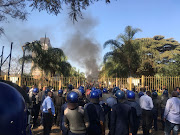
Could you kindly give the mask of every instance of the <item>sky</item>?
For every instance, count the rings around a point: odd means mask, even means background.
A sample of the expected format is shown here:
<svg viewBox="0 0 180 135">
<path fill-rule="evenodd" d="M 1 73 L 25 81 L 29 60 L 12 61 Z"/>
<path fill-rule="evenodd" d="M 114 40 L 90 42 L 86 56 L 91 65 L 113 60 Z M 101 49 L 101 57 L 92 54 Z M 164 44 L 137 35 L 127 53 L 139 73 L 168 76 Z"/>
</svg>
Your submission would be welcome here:
<svg viewBox="0 0 180 135">
<path fill-rule="evenodd" d="M 67 41 L 69 37 L 73 31 L 81 31 L 81 25 L 87 22 L 88 18 L 91 18 L 95 23 L 89 28 L 85 29 L 87 34 L 92 40 L 96 42 L 100 49 L 98 62 L 99 66 L 102 62 L 103 56 L 110 48 L 103 49 L 104 42 L 110 39 L 116 39 L 117 35 L 124 32 L 125 27 L 129 25 L 135 28 L 139 28 L 143 31 L 136 34 L 134 38 L 141 38 L 152 37 L 156 35 L 162 35 L 166 38 L 173 38 L 180 42 L 180 1 L 178 0 L 116 0 L 118 1 L 111 0 L 111 4 L 106 4 L 104 0 L 91 4 L 83 13 L 83 19 L 78 19 L 78 22 L 73 23 L 70 19 L 68 15 L 69 9 L 65 6 L 62 13 L 57 16 L 48 14 L 44 11 L 40 12 L 36 10 L 31 11 L 31 7 L 26 9 L 29 11 L 28 20 L 26 21 L 21 21 L 8 18 L 9 22 L 5 23 L 1 23 L 5 30 L 6 35 L 0 36 L 0 52 L 3 45 L 5 46 L 5 56 L 7 56 L 9 52 L 9 47 L 11 42 L 15 43 L 14 44 L 13 49 L 13 57 L 20 56 L 22 55 L 21 45 L 28 41 L 30 42 L 35 40 L 39 40 L 41 36 L 42 37 L 46 36 L 50 38 L 52 46 L 65 49 Z M 69 62 L 74 66 L 81 71 L 85 71 L 84 67 L 80 66 L 78 62 L 69 58 Z M 71 49 L 65 52 L 71 52 Z M 86 24 L 85 27 L 89 27 Z"/>
</svg>

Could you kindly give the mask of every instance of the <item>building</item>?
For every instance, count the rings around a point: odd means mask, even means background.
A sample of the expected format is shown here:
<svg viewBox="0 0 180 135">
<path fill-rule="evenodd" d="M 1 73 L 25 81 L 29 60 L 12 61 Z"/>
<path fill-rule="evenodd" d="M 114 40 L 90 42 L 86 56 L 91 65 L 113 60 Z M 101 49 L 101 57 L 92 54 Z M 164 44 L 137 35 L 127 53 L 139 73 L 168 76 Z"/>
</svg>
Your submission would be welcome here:
<svg viewBox="0 0 180 135">
<path fill-rule="evenodd" d="M 44 37 L 46 38 L 40 38 L 40 42 L 42 46 L 42 49 L 47 50 L 48 50 L 49 47 L 51 47 L 50 40 L 51 39 Z M 42 76 L 43 72 L 41 69 L 37 68 L 36 68 L 32 70 L 32 75 L 34 78 L 38 78 L 38 77 Z M 32 56 L 35 57 L 35 55 L 36 54 L 32 53 Z M 31 68 L 33 66 L 33 62 L 32 61 L 32 65 Z"/>
</svg>

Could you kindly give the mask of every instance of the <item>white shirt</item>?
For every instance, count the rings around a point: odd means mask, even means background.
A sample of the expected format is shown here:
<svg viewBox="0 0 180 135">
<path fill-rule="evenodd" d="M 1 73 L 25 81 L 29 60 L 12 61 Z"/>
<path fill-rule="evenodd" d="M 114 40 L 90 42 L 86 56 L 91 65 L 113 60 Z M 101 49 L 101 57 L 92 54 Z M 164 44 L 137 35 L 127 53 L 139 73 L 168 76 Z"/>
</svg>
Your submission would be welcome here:
<svg viewBox="0 0 180 135">
<path fill-rule="evenodd" d="M 164 113 L 164 118 L 168 120 L 170 122 L 176 124 L 180 124 L 180 99 L 177 98 L 179 97 L 173 97 L 169 99 L 168 98 L 166 105 Z"/>
<path fill-rule="evenodd" d="M 151 97 L 145 94 L 146 95 L 141 96 L 139 100 L 140 106 L 142 109 L 147 110 L 152 110 L 153 106 L 153 102 Z"/>
<path fill-rule="evenodd" d="M 29 97 L 31 103 L 32 101 L 33 89 L 32 87 L 29 91 Z"/>
</svg>

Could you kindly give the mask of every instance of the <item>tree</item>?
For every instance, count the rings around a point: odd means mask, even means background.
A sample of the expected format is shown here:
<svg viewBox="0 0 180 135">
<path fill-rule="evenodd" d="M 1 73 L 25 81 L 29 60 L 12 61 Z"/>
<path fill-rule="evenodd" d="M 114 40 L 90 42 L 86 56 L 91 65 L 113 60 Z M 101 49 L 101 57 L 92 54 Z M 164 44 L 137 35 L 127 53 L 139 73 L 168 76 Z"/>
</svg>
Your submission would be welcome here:
<svg viewBox="0 0 180 135">
<path fill-rule="evenodd" d="M 0 22 L 6 21 L 7 22 L 8 15 L 9 16 L 15 19 L 26 20 L 27 18 L 28 13 L 26 10 L 26 6 L 28 6 L 32 8 L 33 9 L 37 9 L 40 11 L 47 11 L 47 13 L 57 15 L 60 13 L 63 8 L 62 6 L 66 6 L 70 7 L 71 11 L 70 10 L 69 15 L 73 21 L 77 21 L 78 18 L 82 18 L 82 10 L 85 10 L 88 6 L 94 2 L 100 1 L 98 0 L 58 0 L 0 0 Z M 0 35 L 4 33 L 4 31 L 3 27 L 0 27 Z M 106 3 L 110 3 L 110 0 L 105 0 Z"/>
<path fill-rule="evenodd" d="M 63 50 L 62 50 L 59 48 L 50 48 L 47 50 L 47 54 L 46 52 L 49 62 L 48 67 L 49 65 L 49 71 L 50 71 L 52 76 L 56 75 L 54 74 L 60 74 L 58 75 L 63 74 L 64 76 L 68 76 L 70 75 L 71 65 L 67 62 L 67 58 L 64 53 Z"/>
<path fill-rule="evenodd" d="M 39 68 L 43 71 L 44 71 L 46 75 L 50 74 L 52 76 L 58 75 L 69 76 L 70 74 L 71 65 L 67 62 L 67 59 L 64 53 L 61 49 L 57 48 L 48 48 L 48 50 L 46 50 L 42 49 L 42 47 L 40 43 L 40 41 L 35 41 L 30 43 L 29 42 L 25 44 L 25 51 L 30 52 L 32 52 L 28 54 L 30 55 L 26 55 L 23 59 L 23 57 L 20 59 L 21 63 L 24 59 L 26 63 L 27 62 L 33 62 L 32 70 L 38 68 Z"/>
<path fill-rule="evenodd" d="M 110 65 L 113 63 L 114 67 L 113 67 L 108 71 L 110 71 L 117 76 L 124 76 L 122 77 L 134 76 L 139 65 L 140 60 L 138 52 L 139 46 L 139 44 L 138 43 L 133 41 L 134 35 L 141 30 L 136 28 L 132 28 L 131 26 L 127 26 L 125 29 L 125 33 L 123 34 L 118 35 L 117 40 L 109 40 L 104 43 L 104 49 L 105 47 L 106 49 L 107 45 L 111 45 L 112 50 L 111 52 L 107 52 L 104 56 L 104 60 L 105 66 L 109 65 L 111 67 Z M 106 60 L 109 60 L 107 64 L 106 61 Z M 122 43 L 118 41 L 122 41 L 124 43 Z M 120 74 L 117 74 L 118 73 Z"/>
<path fill-rule="evenodd" d="M 165 40 L 164 36 L 158 35 L 151 38 L 145 38 L 135 39 L 135 42 L 138 42 L 140 46 L 140 50 L 141 62 L 140 66 L 137 71 L 138 74 L 141 75 L 156 75 L 154 74 L 163 75 L 177 75 L 176 71 L 172 71 L 173 67 L 176 67 L 176 64 L 178 64 L 178 60 L 177 60 L 180 53 L 180 44 L 172 38 L 166 39 Z"/>
<path fill-rule="evenodd" d="M 91 1 L 87 0 L 50 0 L 52 1 L 48 0 L 29 0 L 32 2 L 30 6 L 34 8 L 40 10 L 38 11 L 46 10 L 48 13 L 58 15 L 61 11 L 63 9 L 62 7 L 64 3 L 65 5 L 70 7 L 71 11 L 70 10 L 69 14 L 73 21 L 77 21 L 78 16 L 79 17 L 81 18 L 82 16 L 82 10 L 84 10 L 91 4 L 100 0 L 89 0 Z M 106 3 L 110 3 L 110 0 L 105 0 Z"/>
<path fill-rule="evenodd" d="M 70 76 L 76 77 L 85 78 L 85 73 L 81 72 L 78 71 L 80 70 L 76 71 L 78 70 L 74 67 L 72 67 L 70 72 Z"/>
<path fill-rule="evenodd" d="M 7 22 L 8 15 L 9 16 L 15 19 L 26 20 L 28 12 L 27 14 L 27 11 L 25 9 L 26 4 L 25 0 L 0 0 L 0 22 L 4 22 L 5 21 Z M 4 33 L 4 31 L 3 27 L 0 27 L 0 35 Z"/>
</svg>

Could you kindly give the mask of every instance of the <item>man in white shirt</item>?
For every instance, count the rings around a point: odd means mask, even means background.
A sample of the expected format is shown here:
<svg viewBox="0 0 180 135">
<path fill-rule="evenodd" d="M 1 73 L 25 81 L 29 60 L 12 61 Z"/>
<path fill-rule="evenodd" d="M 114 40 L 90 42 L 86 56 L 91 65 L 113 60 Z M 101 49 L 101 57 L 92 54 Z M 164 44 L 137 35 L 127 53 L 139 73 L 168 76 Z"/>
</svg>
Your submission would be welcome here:
<svg viewBox="0 0 180 135">
<path fill-rule="evenodd" d="M 178 97 L 178 93 L 177 91 L 173 91 L 172 94 L 172 98 L 168 99 L 166 105 L 164 113 L 165 125 L 165 135 L 170 135 L 171 131 L 172 129 L 173 131 L 173 135 L 178 135 L 178 131 L 180 127 L 180 99 Z"/>
<path fill-rule="evenodd" d="M 31 89 L 30 88 L 28 95 L 29 93 L 29 97 L 31 103 L 32 102 L 33 90 L 35 88 L 37 88 L 36 85 L 33 85 Z"/>
<path fill-rule="evenodd" d="M 142 121 L 143 135 L 149 135 L 149 130 L 151 129 L 153 118 L 152 112 L 153 106 L 153 102 L 151 96 L 151 92 L 149 91 L 147 91 L 145 95 L 141 96 L 139 100 L 141 108 L 142 108 Z"/>
</svg>

